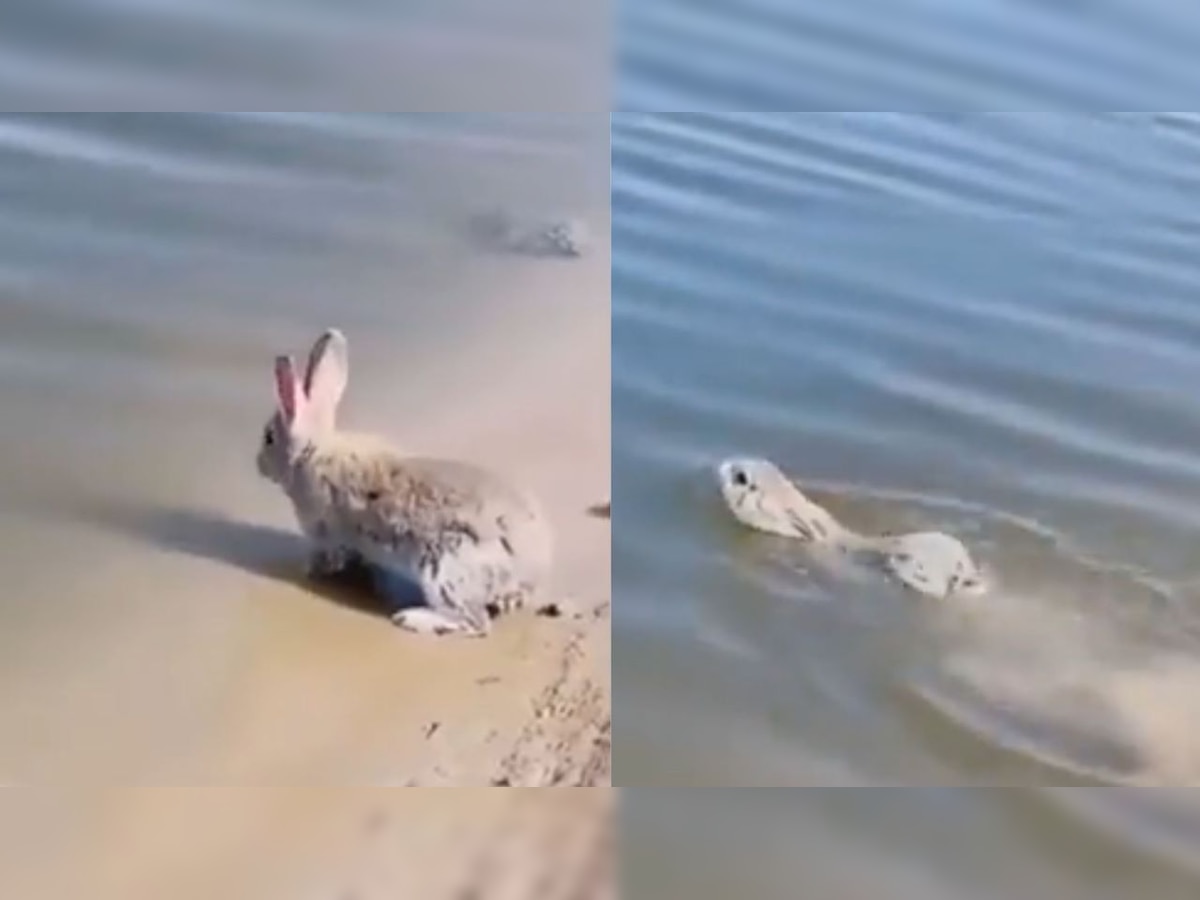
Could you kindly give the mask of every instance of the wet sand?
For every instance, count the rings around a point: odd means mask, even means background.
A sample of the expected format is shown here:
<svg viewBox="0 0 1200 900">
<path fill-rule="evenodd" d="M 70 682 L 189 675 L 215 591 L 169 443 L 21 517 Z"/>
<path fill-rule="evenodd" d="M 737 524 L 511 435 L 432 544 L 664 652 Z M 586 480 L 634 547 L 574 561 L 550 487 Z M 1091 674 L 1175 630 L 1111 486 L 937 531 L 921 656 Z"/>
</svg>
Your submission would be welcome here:
<svg viewBox="0 0 1200 900">
<path fill-rule="evenodd" d="M 76 552 L 60 567 L 44 567 L 23 608 L 51 617 L 46 628 L 28 628 L 5 664 L 3 745 L 6 781 L 29 786 L 166 785 L 227 786 L 582 784 L 606 783 L 609 716 L 609 521 L 588 511 L 610 497 L 607 258 L 572 265 L 527 267 L 506 282 L 504 300 L 425 352 L 417 348 L 398 361 L 387 338 L 350 326 L 352 377 L 345 418 L 347 426 L 382 431 L 416 454 L 461 457 L 495 468 L 542 497 L 557 530 L 556 582 L 549 597 L 562 613 L 555 618 L 522 613 L 502 619 L 486 641 L 423 638 L 401 632 L 369 608 L 365 594 L 306 581 L 301 573 L 304 550 L 282 493 L 253 475 L 250 461 L 270 390 L 243 392 L 237 428 L 222 435 L 209 456 L 184 448 L 176 457 L 165 447 L 202 442 L 215 423 L 156 421 L 160 473 L 150 478 L 136 436 L 93 464 L 107 476 L 103 481 L 58 479 L 30 504 L 23 534 L 44 528 L 61 546 L 68 532 Z M 238 379 L 257 386 L 267 356 L 255 352 Z"/>
<path fill-rule="evenodd" d="M 172 713 L 147 683 L 129 696 L 132 710 L 150 708 L 189 726 L 182 734 L 162 735 L 162 719 L 112 718 L 110 730 L 74 727 L 96 743 L 57 749 L 70 789 L 8 789 L 0 799 L 0 894 L 26 897 L 227 898 L 513 897 L 611 897 L 604 832 L 610 788 L 609 545 L 608 327 L 606 310 L 598 302 L 557 317 L 511 315 L 487 329 L 491 338 L 466 341 L 470 357 L 448 354 L 418 370 L 441 383 L 438 408 L 405 432 L 407 446 L 484 461 L 525 482 L 543 498 L 558 528 L 557 616 L 520 613 L 501 620 L 488 640 L 422 640 L 357 607 L 365 598 L 349 588 L 315 588 L 292 570 L 300 561 L 284 510 L 265 493 L 249 502 L 271 512 L 272 524 L 252 525 L 244 550 L 183 558 L 197 579 L 185 593 L 209 592 L 216 610 L 236 604 L 237 620 L 208 630 L 235 643 L 222 654 L 215 688 L 211 659 L 204 684 L 210 707 Z M 170 671 L 169 654 L 196 634 L 154 642 L 155 625 L 120 626 L 127 651 Z M 524 790 L 398 791 L 384 786 L 551 786 L 601 786 L 544 795 Z M 120 712 L 112 670 L 99 670 L 106 712 Z M 496 363 L 484 391 L 467 360 Z"/>
<path fill-rule="evenodd" d="M 495 334 L 496 347 L 472 346 L 471 362 L 497 357 L 487 389 L 453 383 L 458 375 L 440 374 L 439 413 L 430 413 L 405 439 L 421 451 L 475 460 L 509 474 L 541 496 L 556 526 L 557 581 L 548 597 L 562 614 L 552 617 L 525 612 L 500 620 L 488 640 L 433 640 L 402 634 L 373 615 L 360 615 L 350 591 L 332 591 L 332 599 L 348 603 L 300 605 L 270 611 L 282 619 L 267 631 L 234 713 L 226 719 L 224 771 L 228 780 L 246 784 L 372 783 L 399 786 L 588 785 L 608 782 L 610 523 L 589 513 L 589 507 L 609 494 L 607 322 L 582 313 L 549 325 L 530 323 L 545 334 L 521 333 L 526 326 L 513 322 Z M 478 379 L 478 369 L 462 367 L 464 381 Z"/>
<path fill-rule="evenodd" d="M 335 664 L 347 664 L 342 690 L 324 689 L 332 705 L 379 740 L 364 769 L 378 773 L 376 783 L 409 786 L 567 786 L 607 784 L 609 775 L 609 649 L 610 553 L 609 522 L 591 509 L 609 494 L 607 320 L 581 312 L 552 325 L 535 339 L 511 323 L 495 336 L 495 349 L 471 348 L 473 362 L 494 354 L 498 358 L 487 391 L 453 385 L 454 375 L 444 375 L 443 411 L 410 436 L 423 450 L 486 462 L 528 485 L 546 502 L 557 529 L 557 582 L 547 598 L 555 615 L 526 612 L 501 620 L 487 641 L 414 639 L 379 626 L 374 618 L 340 616 Z M 305 731 L 312 696 L 305 696 L 294 723 L 270 722 L 278 703 L 255 714 L 255 731 L 281 750 L 278 736 Z M 333 759 L 318 752 L 311 760 L 329 779 L 340 776 L 322 764 Z M 280 682 L 280 691 L 296 698 L 293 686 Z M 372 657 L 376 666 L 360 669 Z M 341 783 L 355 780 L 347 771 Z"/>
</svg>

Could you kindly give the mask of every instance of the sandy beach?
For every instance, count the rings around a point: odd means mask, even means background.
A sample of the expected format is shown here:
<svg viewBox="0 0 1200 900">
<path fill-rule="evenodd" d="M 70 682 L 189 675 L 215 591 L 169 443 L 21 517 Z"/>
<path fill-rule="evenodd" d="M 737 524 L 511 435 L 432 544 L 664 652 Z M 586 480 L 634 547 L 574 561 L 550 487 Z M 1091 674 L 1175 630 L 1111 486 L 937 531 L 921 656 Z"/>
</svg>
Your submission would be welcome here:
<svg viewBox="0 0 1200 900">
<path fill-rule="evenodd" d="M 610 521 L 602 507 L 609 499 L 608 314 L 597 303 L 595 315 L 583 307 L 556 320 L 515 318 L 468 346 L 467 363 L 451 354 L 444 358 L 445 370 L 426 375 L 442 385 L 437 412 L 422 413 L 422 426 L 404 435 L 421 452 L 475 460 L 505 472 L 543 498 L 556 527 L 557 580 L 549 597 L 561 614 L 553 617 L 524 613 L 502 620 L 487 641 L 415 640 L 380 626 L 379 619 L 327 607 L 311 614 L 337 618 L 310 636 L 316 646 L 286 650 L 323 661 L 328 670 L 307 675 L 320 687 L 297 695 L 291 672 L 261 671 L 259 700 L 238 719 L 247 727 L 229 773 L 243 783 L 266 784 L 281 760 L 300 767 L 291 783 L 370 783 L 403 786 L 581 786 L 609 782 L 609 645 Z M 332 747 L 315 741 L 302 753 L 313 715 L 345 724 Z M 348 735 L 355 735 L 358 776 L 345 753 Z M 297 640 L 308 641 L 306 621 L 296 632 Z"/>
<path fill-rule="evenodd" d="M 556 529 L 556 581 L 549 595 L 563 613 L 555 619 L 520 613 L 502 620 L 487 640 L 424 640 L 401 632 L 366 606 L 365 593 L 310 582 L 301 575 L 304 549 L 282 492 L 252 476 L 248 451 L 260 424 L 249 419 L 244 443 L 186 476 L 160 475 L 170 500 L 126 502 L 119 483 L 96 495 L 92 485 L 58 482 L 66 514 L 90 524 L 77 565 L 46 580 L 44 609 L 55 589 L 88 598 L 102 616 L 33 634 L 10 661 L 4 701 L 11 714 L 3 741 L 8 780 L 21 785 L 486 785 L 505 780 L 514 785 L 603 782 L 608 718 L 609 520 L 588 510 L 609 499 L 609 399 L 607 303 L 587 301 L 554 316 L 544 303 L 534 303 L 535 316 L 507 306 L 495 321 L 401 370 L 368 341 L 359 340 L 346 416 L 358 428 L 381 430 L 416 454 L 458 457 L 484 464 L 527 486 L 542 499 Z M 119 456 L 112 461 L 137 480 L 138 459 Z M 545 274 L 535 271 L 525 286 L 539 298 Z M 53 501 L 41 497 L 37 515 L 54 516 Z M 553 271 L 549 283 L 571 282 Z"/>
<path fill-rule="evenodd" d="M 610 776 L 608 319 L 606 305 L 594 302 L 556 316 L 509 311 L 464 341 L 464 355 L 448 353 L 415 368 L 439 388 L 437 408 L 422 407 L 421 392 L 396 394 L 388 405 L 379 381 L 359 373 L 354 417 L 382 408 L 422 425 L 404 430 L 405 446 L 482 461 L 529 485 L 545 501 L 558 533 L 557 582 L 552 595 L 562 615 L 516 614 L 500 621 L 488 640 L 424 639 L 402 633 L 359 607 L 365 598 L 351 588 L 317 587 L 302 580 L 286 508 L 265 490 L 248 502 L 270 520 L 213 540 L 204 527 L 177 541 L 176 561 L 197 579 L 187 593 L 226 592 L 240 607 L 233 651 L 218 656 L 224 679 L 213 688 L 211 660 L 200 696 L 208 702 L 203 731 L 195 728 L 196 709 L 173 717 L 191 724 L 188 744 L 168 753 L 180 736 L 162 733 L 162 721 L 128 717 L 89 749 L 62 747 L 56 751 L 78 789 L 9 789 L 0 806 L 0 830 L 9 835 L 0 872 L 0 893 L 31 898 L 76 895 L 83 885 L 98 898 L 275 897 L 528 896 L 533 862 L 548 859 L 533 843 L 571 838 L 554 817 L 581 822 L 578 853 L 588 856 L 610 789 L 553 793 L 562 798 L 542 805 L 527 791 L 412 792 L 388 787 L 607 786 Z M 497 855 L 510 880 L 488 876 L 489 893 L 462 893 L 471 861 Z M 500 834 L 521 834 L 525 849 L 497 850 Z M 159 712 L 150 684 L 130 702 Z M 92 673 L 110 691 L 120 687 L 111 666 Z M 591 882 L 580 860 L 571 871 Z"/>
<path fill-rule="evenodd" d="M 0 289 L 0 401 L 10 426 L 0 431 L 0 615 L 0 783 L 13 786 L 0 795 L 0 896 L 29 898 L 211 898 L 452 896 L 512 818 L 550 822 L 524 787 L 598 785 L 594 790 L 539 792 L 567 798 L 608 796 L 609 769 L 610 423 L 610 341 L 607 117 L 176 115 L 32 121 L 23 126 L 58 152 L 31 155 L 0 140 L 0 153 L 29 193 L 13 221 L 47 223 L 32 242 L 9 239 L 5 249 L 30 277 Z M 271 361 L 277 352 L 304 354 L 322 328 L 338 326 L 350 339 L 351 379 L 340 417 L 345 428 L 382 433 L 412 455 L 462 458 L 493 469 L 537 495 L 552 519 L 557 546 L 554 582 L 545 598 L 561 614 L 505 616 L 486 640 L 427 639 L 397 630 L 355 585 L 313 582 L 302 574 L 305 550 L 286 497 L 257 474 L 253 460 L 272 401 Z M 578 258 L 539 256 L 480 245 L 468 227 L 477 213 L 498 208 L 528 217 L 580 216 L 596 243 Z M 86 151 L 95 136 L 123 151 L 99 160 Z"/>
</svg>

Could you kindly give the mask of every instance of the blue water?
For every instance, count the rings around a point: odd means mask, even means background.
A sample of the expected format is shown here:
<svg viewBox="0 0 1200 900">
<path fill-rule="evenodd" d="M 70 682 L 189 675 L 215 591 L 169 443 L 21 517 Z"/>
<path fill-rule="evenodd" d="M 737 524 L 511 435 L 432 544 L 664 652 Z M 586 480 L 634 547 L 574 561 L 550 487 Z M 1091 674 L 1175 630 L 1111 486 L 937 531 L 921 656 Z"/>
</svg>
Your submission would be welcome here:
<svg viewBox="0 0 1200 900">
<path fill-rule="evenodd" d="M 1190 713 L 1200 682 L 1200 557 L 1194 552 L 1200 513 L 1200 280 L 1194 186 L 1200 176 L 1200 120 L 1189 114 L 624 113 L 613 120 L 614 709 L 615 781 L 626 786 L 962 786 L 952 791 L 747 791 L 709 802 L 668 791 L 631 791 L 626 802 L 627 879 L 647 896 L 791 897 L 801 893 L 935 897 L 1194 895 L 1200 808 L 1184 787 L 1200 783 L 1200 727 Z M 861 531 L 943 529 L 964 538 L 995 579 L 988 597 L 951 604 L 919 600 L 863 572 L 827 569 L 785 540 L 748 533 L 728 516 L 714 488 L 713 464 L 733 453 L 771 457 L 842 519 Z M 682 43 L 627 73 L 627 107 L 689 97 L 702 54 Z"/>
<path fill-rule="evenodd" d="M 1195 539 L 1200 498 L 1200 270 L 1196 258 L 1200 123 L 1194 114 L 1110 111 L 1188 110 L 1197 94 L 1200 12 L 1193 5 L 1129 0 L 857 0 L 851 3 L 650 1 L 620 5 L 613 147 L 614 581 L 615 780 L 626 785 L 812 786 L 807 790 L 627 791 L 622 804 L 626 891 L 632 896 L 878 896 L 920 898 L 1196 896 L 1200 811 L 1186 786 L 1200 784 L 1200 732 L 1189 712 L 1200 685 L 1200 600 Z M 847 522 L 863 530 L 939 527 L 963 537 L 999 580 L 985 603 L 940 609 L 848 572 L 826 572 L 787 543 L 742 532 L 723 512 L 712 483 L 712 464 L 732 452 L 769 455 Z M 910 786 L 905 790 L 830 791 L 848 786 Z"/>
<path fill-rule="evenodd" d="M 850 3 L 827 3 L 820 0 L 746 0 L 742 2 L 651 0 L 618 5 L 616 96 L 618 109 L 658 111 L 719 110 L 794 110 L 799 111 L 1144 110 L 1188 108 L 1200 82 L 1194 51 L 1200 32 L 1200 9 L 1166 0 L 957 0 L 856 0 Z"/>
</svg>

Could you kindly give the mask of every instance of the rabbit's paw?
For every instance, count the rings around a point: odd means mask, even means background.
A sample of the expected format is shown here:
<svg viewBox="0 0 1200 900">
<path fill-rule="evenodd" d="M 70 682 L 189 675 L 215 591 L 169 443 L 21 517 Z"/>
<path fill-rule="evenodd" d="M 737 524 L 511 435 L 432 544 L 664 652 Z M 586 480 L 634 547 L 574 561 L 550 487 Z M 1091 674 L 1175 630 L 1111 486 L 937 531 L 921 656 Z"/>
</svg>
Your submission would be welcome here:
<svg viewBox="0 0 1200 900">
<path fill-rule="evenodd" d="M 448 613 L 437 611 L 424 607 L 414 607 L 401 610 L 392 615 L 391 620 L 397 627 L 416 634 L 437 636 L 456 635 L 475 637 L 484 637 L 487 632 L 486 628 L 481 628 L 463 618 L 457 618 Z"/>
<path fill-rule="evenodd" d="M 329 546 L 318 546 L 311 550 L 306 562 L 306 575 L 311 578 L 323 578 L 338 574 L 348 568 L 351 562 L 351 553 L 344 548 Z"/>
<path fill-rule="evenodd" d="M 502 593 L 494 597 L 485 607 L 490 618 L 494 619 L 507 614 L 527 607 L 531 605 L 533 593 L 530 589 L 519 588 Z"/>
</svg>

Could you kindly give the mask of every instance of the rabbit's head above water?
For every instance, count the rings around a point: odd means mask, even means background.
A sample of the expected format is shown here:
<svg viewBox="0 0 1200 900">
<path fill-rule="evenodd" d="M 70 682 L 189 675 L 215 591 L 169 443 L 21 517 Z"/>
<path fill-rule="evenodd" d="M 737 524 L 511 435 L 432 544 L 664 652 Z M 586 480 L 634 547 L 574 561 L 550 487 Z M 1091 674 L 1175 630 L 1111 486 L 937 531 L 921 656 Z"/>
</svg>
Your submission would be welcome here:
<svg viewBox="0 0 1200 900">
<path fill-rule="evenodd" d="M 744 524 L 757 530 L 800 539 L 813 543 L 839 543 L 849 534 L 828 512 L 808 498 L 781 470 L 768 460 L 744 457 L 725 460 L 717 466 L 717 480 L 724 500 L 735 516 Z"/>
<path fill-rule="evenodd" d="M 256 461 L 259 473 L 270 481 L 283 485 L 296 462 L 323 440 L 331 439 L 335 431 L 338 406 L 348 384 L 348 351 L 346 337 L 337 329 L 327 329 L 315 342 L 309 354 L 303 378 L 298 376 L 292 356 L 277 356 L 274 366 L 276 408 L 265 425 Z"/>
</svg>

